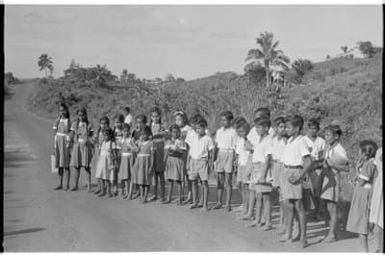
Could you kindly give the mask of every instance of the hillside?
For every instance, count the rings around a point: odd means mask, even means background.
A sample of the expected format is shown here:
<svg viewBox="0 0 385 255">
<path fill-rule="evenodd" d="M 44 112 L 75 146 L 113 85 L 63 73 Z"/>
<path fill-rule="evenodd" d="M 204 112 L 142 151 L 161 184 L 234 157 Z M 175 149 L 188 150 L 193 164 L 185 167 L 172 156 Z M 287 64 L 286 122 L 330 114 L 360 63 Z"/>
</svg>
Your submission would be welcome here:
<svg viewBox="0 0 385 255">
<path fill-rule="evenodd" d="M 315 64 L 313 71 L 305 75 L 304 80 L 307 86 L 294 86 L 290 88 L 280 88 L 277 92 L 274 88 L 265 89 L 263 81 L 255 81 L 244 75 L 239 76 L 234 73 L 220 73 L 207 77 L 189 81 L 171 82 L 141 90 L 125 87 L 118 84 L 111 84 L 102 88 L 95 88 L 88 84 L 75 82 L 65 79 L 45 80 L 37 84 L 36 94 L 31 98 L 31 108 L 51 118 L 55 118 L 57 108 L 55 103 L 59 100 L 65 100 L 69 105 L 73 114 L 78 107 L 86 106 L 91 120 L 96 125 L 100 117 L 105 114 L 111 117 L 117 112 L 122 112 L 123 107 L 130 106 L 134 115 L 141 113 L 149 114 L 149 109 L 156 104 L 163 110 L 163 122 L 170 124 L 173 120 L 172 115 L 175 110 L 185 110 L 189 116 L 195 113 L 199 112 L 207 118 L 210 130 L 214 131 L 218 126 L 218 114 L 225 109 L 232 110 L 235 115 L 243 115 L 251 122 L 255 111 L 258 107 L 267 106 L 271 109 L 273 117 L 293 113 L 299 113 L 307 119 L 311 117 L 320 117 L 322 128 L 335 119 L 341 124 L 344 133 L 342 141 L 353 161 L 358 151 L 357 145 L 360 140 L 367 138 L 373 139 L 379 144 L 382 139 L 379 133 L 379 129 L 382 119 L 382 56 L 378 54 L 374 58 L 366 59 L 333 59 Z M 345 198 L 349 200 L 349 185 L 344 185 Z"/>
</svg>

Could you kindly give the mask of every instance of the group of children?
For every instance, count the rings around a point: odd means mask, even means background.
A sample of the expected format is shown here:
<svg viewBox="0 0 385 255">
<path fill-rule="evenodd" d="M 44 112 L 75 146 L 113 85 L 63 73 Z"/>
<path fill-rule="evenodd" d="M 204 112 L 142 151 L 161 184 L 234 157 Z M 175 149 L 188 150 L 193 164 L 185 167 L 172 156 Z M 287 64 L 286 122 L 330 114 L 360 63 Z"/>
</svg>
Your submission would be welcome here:
<svg viewBox="0 0 385 255">
<path fill-rule="evenodd" d="M 78 109 L 76 120 L 71 124 L 68 107 L 63 103 L 59 107 L 59 116 L 54 125 L 55 152 L 56 166 L 59 170 L 60 184 L 56 189 L 63 189 L 63 177 L 66 172 L 66 184 L 65 189 L 69 190 L 70 174 L 70 167 L 75 168 L 75 185 L 71 190 L 78 190 L 80 169 L 84 168 L 88 176 L 88 189 L 91 193 L 91 165 L 95 170 L 95 176 L 98 181 L 98 188 L 94 193 L 98 196 L 116 196 L 120 193 L 124 199 L 135 199 L 139 197 L 142 203 L 158 200 L 158 188 L 161 202 L 165 204 L 171 203 L 174 185 L 178 185 L 178 197 L 175 202 L 179 205 L 190 204 L 190 209 L 201 208 L 205 211 L 223 208 L 227 211 L 232 211 L 231 205 L 233 176 L 236 175 L 238 189 L 242 198 L 242 205 L 238 208 L 240 220 L 250 220 L 250 225 L 268 231 L 272 229 L 271 211 L 272 194 L 279 196 L 281 242 L 292 242 L 298 239 L 301 247 L 306 247 L 306 219 L 312 216 L 320 220 L 322 208 L 326 208 L 329 215 L 329 233 L 323 241 L 328 242 L 336 241 L 337 213 L 340 184 L 340 172 L 349 172 L 349 161 L 345 150 L 340 142 L 341 128 L 335 124 L 328 125 L 324 130 L 324 139 L 319 136 L 320 126 L 318 119 L 310 119 L 307 123 L 307 135 L 302 135 L 304 121 L 301 116 L 277 117 L 272 123 L 269 109 L 261 108 L 257 109 L 253 128 L 244 117 L 234 117 L 231 111 L 225 111 L 220 114 L 220 127 L 213 136 L 207 129 L 208 123 L 199 113 L 188 120 L 186 113 L 179 111 L 175 112 L 175 123 L 168 128 L 163 124 L 160 108 L 156 107 L 151 109 L 149 123 L 146 116 L 142 114 L 135 117 L 135 127 L 129 108 L 125 108 L 126 117 L 118 113 L 114 118 L 113 128 L 110 127 L 109 117 L 101 117 L 96 133 L 88 121 L 86 109 Z M 382 251 L 383 207 L 382 202 L 382 148 L 377 150 L 377 146 L 373 141 L 365 140 L 360 143 L 360 157 L 357 163 L 357 177 L 351 182 L 355 186 L 346 230 L 360 234 L 363 250 L 368 251 L 367 236 L 373 224 L 378 228 L 380 250 Z M 208 208 L 209 178 L 214 169 L 217 183 L 217 200 L 214 206 Z M 165 192 L 165 179 L 169 182 L 167 195 Z M 221 202 L 226 188 L 226 198 L 224 206 Z M 293 232 L 293 223 L 297 223 L 299 229 Z M 153 186 L 153 194 L 149 198 L 149 189 Z M 187 199 L 183 199 L 187 186 Z M 198 183 L 202 187 L 199 193 Z"/>
</svg>

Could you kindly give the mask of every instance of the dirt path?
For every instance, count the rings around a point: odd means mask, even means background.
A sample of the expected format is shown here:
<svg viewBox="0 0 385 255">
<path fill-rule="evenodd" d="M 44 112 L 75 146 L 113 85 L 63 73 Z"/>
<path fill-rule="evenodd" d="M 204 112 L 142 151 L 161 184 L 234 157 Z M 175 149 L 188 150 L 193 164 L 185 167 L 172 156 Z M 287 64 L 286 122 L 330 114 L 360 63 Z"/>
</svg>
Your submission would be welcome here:
<svg viewBox="0 0 385 255">
<path fill-rule="evenodd" d="M 58 177 L 50 172 L 49 160 L 51 128 L 51 123 L 28 112 L 24 106 L 29 93 L 33 90 L 33 84 L 23 84 L 13 88 L 14 96 L 5 102 L 5 129 L 4 210 L 4 247 L 6 252 L 94 251 L 248 251 L 252 252 L 293 251 L 302 251 L 290 245 L 280 245 L 274 232 L 266 232 L 245 228 L 244 223 L 236 220 L 234 214 L 221 211 L 211 211 L 206 213 L 172 205 L 161 205 L 157 203 L 142 205 L 135 201 L 125 201 L 118 199 L 97 198 L 83 190 L 78 192 L 52 191 L 58 181 Z M 303 251 L 309 252 L 326 251 L 343 251 L 348 252 L 357 250 L 354 245 L 359 240 L 348 238 L 332 244 L 317 243 L 326 232 L 321 223 L 309 223 L 308 231 L 310 246 Z M 277 215 L 273 215 L 275 226 L 277 221 Z"/>
</svg>

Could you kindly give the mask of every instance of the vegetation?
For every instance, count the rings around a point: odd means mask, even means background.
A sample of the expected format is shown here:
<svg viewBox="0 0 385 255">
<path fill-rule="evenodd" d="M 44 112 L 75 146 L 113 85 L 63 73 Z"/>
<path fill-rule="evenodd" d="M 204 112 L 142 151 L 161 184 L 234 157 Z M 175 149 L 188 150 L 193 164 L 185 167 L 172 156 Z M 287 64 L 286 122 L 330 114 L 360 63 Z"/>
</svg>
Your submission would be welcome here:
<svg viewBox="0 0 385 255">
<path fill-rule="evenodd" d="M 54 68 L 53 67 L 53 62 L 51 57 L 47 57 L 49 56 L 46 54 L 42 54 L 39 58 L 38 62 L 39 70 L 45 72 L 45 77 L 47 77 L 47 71 L 48 69 L 51 77 Z"/>
<path fill-rule="evenodd" d="M 314 67 L 312 62 L 310 60 L 304 59 L 297 59 L 292 65 L 293 68 L 299 77 L 300 77 L 301 81 L 303 77 L 306 73 L 310 72 L 313 68 Z"/>
<path fill-rule="evenodd" d="M 251 61 L 251 63 L 260 63 L 260 59 L 265 69 L 266 81 L 266 86 L 269 87 L 270 83 L 270 77 L 271 73 L 270 68 L 272 66 L 278 66 L 288 70 L 290 61 L 288 57 L 284 55 L 282 51 L 277 49 L 279 41 L 274 42 L 274 38 L 273 33 L 266 32 L 261 34 L 256 40 L 257 45 L 261 48 L 253 49 L 249 50 L 248 55 L 247 53 L 246 61 Z"/>
</svg>

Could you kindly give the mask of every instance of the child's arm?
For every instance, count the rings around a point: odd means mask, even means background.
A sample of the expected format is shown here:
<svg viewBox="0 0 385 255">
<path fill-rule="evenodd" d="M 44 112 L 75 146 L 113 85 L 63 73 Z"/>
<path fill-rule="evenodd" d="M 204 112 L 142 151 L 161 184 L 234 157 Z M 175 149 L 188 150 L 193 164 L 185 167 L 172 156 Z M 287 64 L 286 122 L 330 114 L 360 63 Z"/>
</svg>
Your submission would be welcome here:
<svg viewBox="0 0 385 255">
<path fill-rule="evenodd" d="M 254 150 L 254 147 L 252 143 L 248 140 L 245 140 L 245 144 L 244 146 L 245 150 L 247 150 L 251 152 L 251 154 Z"/>
<path fill-rule="evenodd" d="M 266 162 L 265 167 L 260 178 L 259 177 L 258 183 L 265 183 L 266 181 L 266 176 L 270 167 L 271 167 L 272 158 L 271 154 L 268 154 L 265 158 L 265 159 Z"/>
<path fill-rule="evenodd" d="M 310 155 L 307 155 L 303 157 L 303 170 L 301 174 L 298 178 L 294 177 L 293 178 L 289 178 L 289 182 L 292 184 L 299 184 L 307 173 L 312 169 L 312 161 Z"/>
<path fill-rule="evenodd" d="M 152 148 L 154 147 L 151 147 L 150 158 L 150 172 L 154 172 L 154 166 L 155 150 Z"/>
<path fill-rule="evenodd" d="M 349 170 L 349 164 L 347 161 L 346 164 L 330 164 L 330 161 L 326 160 L 325 159 L 325 163 L 330 167 L 338 171 L 349 172 L 350 168 Z"/>
<path fill-rule="evenodd" d="M 209 172 L 210 173 L 212 172 L 214 167 L 213 168 L 214 162 L 214 158 L 215 148 L 214 148 L 210 150 L 209 149 L 208 156 Z"/>
</svg>

